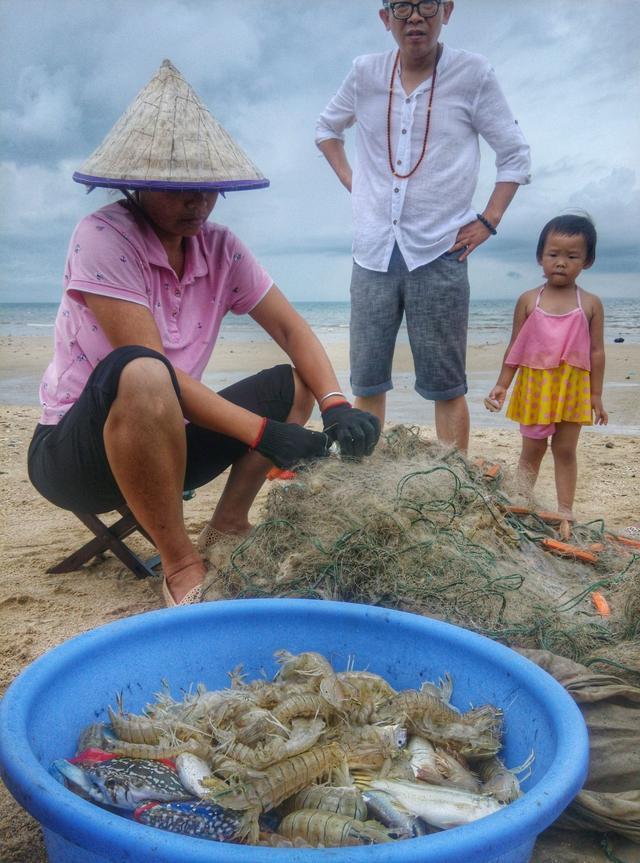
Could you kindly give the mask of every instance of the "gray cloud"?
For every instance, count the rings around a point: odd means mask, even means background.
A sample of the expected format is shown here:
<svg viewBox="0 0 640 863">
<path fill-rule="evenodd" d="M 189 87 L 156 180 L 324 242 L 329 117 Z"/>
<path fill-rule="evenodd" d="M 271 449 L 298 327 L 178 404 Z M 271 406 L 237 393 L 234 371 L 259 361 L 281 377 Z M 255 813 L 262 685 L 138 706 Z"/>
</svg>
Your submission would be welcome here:
<svg viewBox="0 0 640 863">
<path fill-rule="evenodd" d="M 0 0 L 0 25 L 4 41 L 0 67 L 0 185 L 3 197 L 1 253 L 6 264 L 2 298 L 57 298 L 68 237 L 76 220 L 109 199 L 99 191 L 88 197 L 69 175 L 97 144 L 167 56 L 177 65 L 212 111 L 272 181 L 269 191 L 232 194 L 218 205 L 213 217 L 229 224 L 259 254 L 291 299 L 306 297 L 315 283 L 322 296 L 347 299 L 351 227 L 349 199 L 312 143 L 315 118 L 345 76 L 354 55 L 391 48 L 392 41 L 378 20 L 374 0 L 325 0 L 308 5 L 297 0 L 245 0 L 241 3 L 203 0 Z M 548 218 L 574 207 L 589 210 L 599 230 L 598 260 L 590 275 L 592 290 L 632 293 L 638 286 L 637 226 L 640 222 L 640 194 L 636 172 L 640 92 L 636 47 L 640 36 L 640 9 L 637 0 L 596 3 L 516 0 L 494 7 L 459 0 L 444 35 L 445 42 L 488 55 L 533 150 L 534 183 L 519 192 L 498 233 L 472 257 L 474 295 L 511 294 L 539 275 L 533 256 L 539 230 Z M 476 205 L 481 209 L 493 186 L 493 154 L 485 147 Z"/>
</svg>

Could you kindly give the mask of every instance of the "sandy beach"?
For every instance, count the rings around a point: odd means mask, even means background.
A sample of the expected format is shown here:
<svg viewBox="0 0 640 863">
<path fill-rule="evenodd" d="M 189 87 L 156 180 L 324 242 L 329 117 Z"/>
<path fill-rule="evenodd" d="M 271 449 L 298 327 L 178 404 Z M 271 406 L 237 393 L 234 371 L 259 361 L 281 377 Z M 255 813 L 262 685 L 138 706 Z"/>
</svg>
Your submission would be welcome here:
<svg viewBox="0 0 640 863">
<path fill-rule="evenodd" d="M 96 560 L 82 572 L 47 576 L 46 569 L 89 538 L 86 528 L 69 513 L 53 507 L 32 488 L 26 473 L 26 452 L 39 412 L 36 402 L 37 382 L 49 358 L 49 339 L 6 337 L 0 342 L 1 383 L 9 394 L 0 407 L 2 454 L 3 567 L 0 576 L 0 694 L 28 663 L 64 640 L 96 626 L 161 606 L 158 581 L 136 579 L 113 557 Z M 575 511 L 580 521 L 603 518 L 610 529 L 621 528 L 640 521 L 638 491 L 640 464 L 640 344 L 607 345 L 607 368 L 604 401 L 612 425 L 603 429 L 585 429 L 579 444 L 580 467 Z M 507 470 L 513 470 L 519 454 L 520 436 L 514 424 L 483 411 L 482 398 L 499 370 L 503 350 L 500 346 L 471 347 L 469 354 L 470 401 L 473 421 L 470 455 L 501 462 Z M 44 863 L 46 857 L 38 825 L 0 788 L 0 838 L 5 843 L 0 857 L 4 863 Z M 217 347 L 204 380 L 218 383 L 283 360 L 278 349 L 261 342 L 231 342 L 225 339 Z M 394 371 L 401 384 L 389 397 L 389 421 L 421 425 L 425 434 L 433 436 L 431 409 L 412 390 L 411 362 L 406 346 L 398 346 Z M 185 506 L 187 525 L 195 536 L 207 521 L 225 477 L 198 492 Z M 552 463 L 545 459 L 536 495 L 541 505 L 549 510 L 555 508 Z M 347 344 L 339 341 L 326 345 L 342 382 L 347 387 Z M 593 850 L 583 860 L 605 863 L 605 853 Z M 144 554 L 152 550 L 140 537 L 130 543 Z M 255 520 L 260 516 L 260 497 L 255 506 Z M 537 856 L 539 863 L 556 858 Z"/>
</svg>

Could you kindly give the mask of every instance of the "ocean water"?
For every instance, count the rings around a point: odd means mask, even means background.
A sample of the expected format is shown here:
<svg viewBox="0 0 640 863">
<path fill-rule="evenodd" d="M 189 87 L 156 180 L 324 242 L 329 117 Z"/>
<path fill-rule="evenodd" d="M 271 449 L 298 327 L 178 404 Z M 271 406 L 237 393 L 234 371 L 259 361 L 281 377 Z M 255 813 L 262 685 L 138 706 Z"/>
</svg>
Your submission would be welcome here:
<svg viewBox="0 0 640 863">
<path fill-rule="evenodd" d="M 506 344 L 510 338 L 514 300 L 473 300 L 470 306 L 469 345 Z M 0 336 L 53 338 L 57 304 L 0 304 Z M 414 391 L 414 377 L 412 373 L 394 373 L 394 389 L 387 400 L 387 417 L 390 422 L 427 425 L 434 422 L 434 404 L 418 397 Z M 325 344 L 347 341 L 349 332 L 349 302 L 305 302 L 293 304 Z M 640 303 L 630 298 L 605 300 L 605 343 L 610 344 L 618 337 L 630 343 L 640 343 Z M 495 382 L 496 370 L 492 372 L 468 372 L 468 402 L 473 426 L 513 428 L 513 424 L 502 414 L 489 414 L 483 406 L 483 398 Z M 26 373 L 9 379 L 0 377 L 0 403 L 38 405 L 38 388 L 41 374 Z M 266 340 L 269 336 L 249 317 L 229 314 L 222 323 L 220 340 L 247 342 Z M 218 391 L 241 378 L 242 373 L 219 373 L 212 370 L 205 373 L 203 383 Z M 607 428 L 609 433 L 640 434 L 640 427 L 616 424 L 613 420 Z M 638 383 L 636 379 L 612 384 L 617 388 L 628 388 L 631 396 L 637 397 Z M 348 369 L 336 369 L 340 385 L 346 393 L 350 392 Z M 398 337 L 400 341 L 408 341 L 406 328 L 403 324 Z"/>
<path fill-rule="evenodd" d="M 471 345 L 494 344 L 506 344 L 510 338 L 514 300 L 500 300 L 479 299 L 471 300 L 468 341 Z M 0 305 L 0 336 L 34 336 L 45 337 L 53 333 L 57 304 L 47 303 L 12 303 Z M 301 302 L 293 304 L 323 341 L 339 341 L 348 339 L 349 317 L 349 302 Z M 608 298 L 603 301 L 605 308 L 605 343 L 611 343 L 617 338 L 623 338 L 626 342 L 640 343 L 640 302 L 630 298 Z M 267 339 L 268 335 L 248 316 L 237 316 L 230 314 L 223 320 L 220 337 L 238 341 Z M 398 338 L 407 340 L 406 328 L 403 323 Z"/>
</svg>

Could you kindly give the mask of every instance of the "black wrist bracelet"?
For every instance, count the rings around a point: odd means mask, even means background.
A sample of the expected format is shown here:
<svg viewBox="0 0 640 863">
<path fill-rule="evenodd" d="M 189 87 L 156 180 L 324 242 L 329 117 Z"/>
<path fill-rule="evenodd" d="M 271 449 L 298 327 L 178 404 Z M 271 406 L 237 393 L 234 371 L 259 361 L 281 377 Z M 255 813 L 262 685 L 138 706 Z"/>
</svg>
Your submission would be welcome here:
<svg viewBox="0 0 640 863">
<path fill-rule="evenodd" d="M 481 214 L 477 212 L 476 216 L 479 221 L 489 230 L 491 234 L 495 236 L 497 234 L 497 230 L 488 219 L 487 219 Z"/>
</svg>

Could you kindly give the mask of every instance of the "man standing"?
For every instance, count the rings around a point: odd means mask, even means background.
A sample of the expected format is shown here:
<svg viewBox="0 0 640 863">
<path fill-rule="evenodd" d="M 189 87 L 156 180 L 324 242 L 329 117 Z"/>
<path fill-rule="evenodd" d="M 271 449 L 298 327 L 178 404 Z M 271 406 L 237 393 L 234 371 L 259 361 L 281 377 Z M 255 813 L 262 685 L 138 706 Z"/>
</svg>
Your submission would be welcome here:
<svg viewBox="0 0 640 863">
<path fill-rule="evenodd" d="M 316 126 L 316 143 L 344 186 L 351 192 L 354 226 L 350 355 L 352 388 L 358 406 L 384 419 L 387 390 L 392 389 L 391 370 L 396 337 L 404 313 L 414 362 L 417 393 L 435 402 L 436 429 L 439 440 L 467 451 L 469 423 L 465 366 L 469 295 L 466 258 L 496 230 L 519 185 L 529 183 L 530 151 L 498 84 L 493 70 L 484 57 L 438 43 L 442 27 L 449 22 L 455 4 L 449 0 L 418 2 L 385 2 L 378 15 L 397 43 L 397 50 L 357 57 L 347 78 L 321 115 Z M 485 207 L 477 213 L 472 206 L 480 165 L 479 135 L 496 151 L 496 185 Z M 356 163 L 353 172 L 344 150 L 344 131 L 357 122 Z"/>
</svg>

